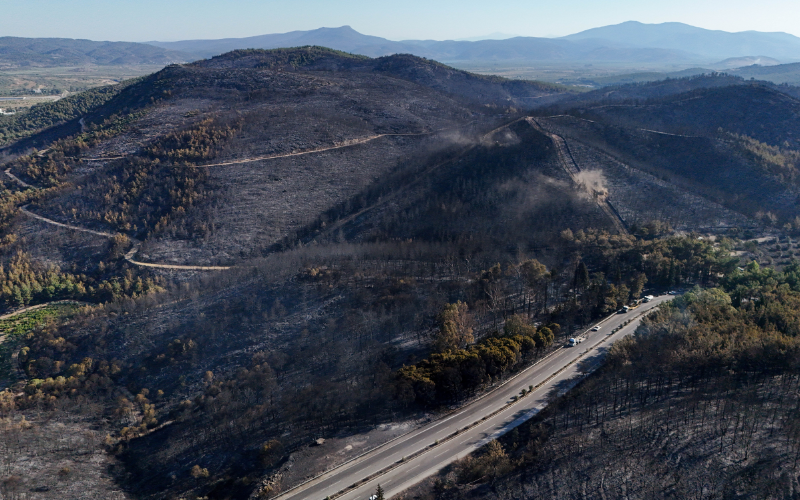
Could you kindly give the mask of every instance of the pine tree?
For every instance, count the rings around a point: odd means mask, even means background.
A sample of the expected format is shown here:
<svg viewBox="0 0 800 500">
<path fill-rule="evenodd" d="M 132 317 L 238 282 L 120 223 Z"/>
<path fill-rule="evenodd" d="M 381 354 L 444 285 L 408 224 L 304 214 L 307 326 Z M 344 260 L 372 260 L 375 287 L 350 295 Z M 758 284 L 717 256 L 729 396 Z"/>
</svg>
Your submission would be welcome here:
<svg viewBox="0 0 800 500">
<path fill-rule="evenodd" d="M 381 486 L 378 484 L 376 492 L 376 500 L 384 500 L 384 492 Z"/>
</svg>

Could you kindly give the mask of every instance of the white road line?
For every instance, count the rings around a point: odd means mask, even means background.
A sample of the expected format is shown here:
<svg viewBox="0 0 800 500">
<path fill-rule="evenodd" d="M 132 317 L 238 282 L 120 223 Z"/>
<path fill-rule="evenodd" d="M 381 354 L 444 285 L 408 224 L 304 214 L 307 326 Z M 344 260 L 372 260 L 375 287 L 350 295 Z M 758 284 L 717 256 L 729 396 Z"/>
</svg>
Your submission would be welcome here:
<svg viewBox="0 0 800 500">
<path fill-rule="evenodd" d="M 489 441 L 505 433 L 536 415 L 547 403 L 541 399 L 547 393 L 541 393 L 544 382 L 537 382 L 537 400 L 534 406 L 523 411 L 523 413 L 512 420 L 506 421 L 507 417 L 512 417 L 514 413 L 504 413 L 514 406 L 507 407 L 482 423 L 483 418 L 477 417 L 467 427 L 471 428 L 467 433 L 461 434 L 462 425 L 456 426 L 460 435 L 455 438 L 448 449 L 431 456 L 431 460 L 435 461 L 449 452 L 451 456 L 441 460 L 416 476 L 411 484 L 408 480 L 386 496 L 390 497 L 422 479 L 436 472 L 448 463 L 467 455 Z M 584 353 L 576 357 L 568 356 L 564 359 L 555 355 L 566 351 L 557 350 L 535 364 L 530 366 L 507 381 L 493 391 L 488 392 L 473 402 L 470 406 L 485 398 L 489 397 L 503 386 L 509 384 L 516 378 L 518 383 L 523 380 L 525 372 L 533 369 L 537 366 L 550 374 L 544 377 L 545 381 L 556 383 L 560 379 L 569 380 L 567 369 L 584 358 Z M 430 448 L 425 447 L 420 449 L 421 453 L 405 463 L 399 464 L 393 471 L 399 469 L 397 473 L 405 474 L 423 465 L 422 456 L 428 456 L 428 450 L 434 451 Z M 295 497 L 299 492 L 298 488 L 322 478 L 318 477 L 281 494 L 279 498 Z M 629 319 L 637 320 L 664 301 L 660 300 Z M 587 352 L 597 348 L 607 340 L 606 336 L 598 337 L 598 341 L 590 347 L 587 345 Z M 472 411 L 476 408 L 465 408 L 457 414 L 431 425 L 433 427 L 468 411 Z M 360 495 L 364 485 L 345 493 L 348 499 L 353 495 Z M 626 335 L 630 325 L 621 326 L 620 331 L 614 333 L 621 337 Z M 371 481 L 365 484 L 371 484 L 380 477 L 392 473 L 392 471 L 379 472 Z M 381 446 L 364 455 L 361 459 L 366 460 L 369 453 L 378 452 Z M 421 460 L 417 464 L 410 468 L 407 468 L 412 460 Z M 613 314 L 601 321 L 604 323 L 617 315 Z M 538 380 L 541 374 L 528 373 Z M 419 435 L 430 429 L 420 428 Z M 414 434 L 410 433 L 405 439 L 413 439 Z M 558 364 L 554 369 L 549 368 L 551 364 Z M 542 363 L 546 358 L 552 358 L 546 363 Z M 574 368 L 575 375 L 580 375 Z M 570 388 L 576 384 L 571 383 Z M 488 412 L 488 407 L 483 409 Z M 392 478 L 397 480 L 397 475 Z M 627 318 L 621 318 L 622 322 Z M 335 474 L 331 470 L 329 474 Z M 393 461 L 390 465 L 398 461 Z"/>
</svg>

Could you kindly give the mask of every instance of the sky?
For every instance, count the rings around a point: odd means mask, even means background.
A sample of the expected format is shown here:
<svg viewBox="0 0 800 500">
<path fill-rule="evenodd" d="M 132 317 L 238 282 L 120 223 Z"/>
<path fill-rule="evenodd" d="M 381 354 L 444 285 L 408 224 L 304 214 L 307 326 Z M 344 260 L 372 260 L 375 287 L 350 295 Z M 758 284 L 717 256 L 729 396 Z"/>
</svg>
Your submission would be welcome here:
<svg viewBox="0 0 800 500">
<path fill-rule="evenodd" d="M 658 2 L 649 0 L 420 0 L 140 0 L 0 0 L 0 36 L 87 38 L 92 40 L 137 41 L 233 38 L 347 25 L 362 33 L 395 40 L 412 39 L 461 39 L 497 32 L 528 36 L 563 36 L 591 28 L 633 20 L 646 23 L 681 22 L 704 28 L 728 31 L 781 31 L 800 36 L 800 7 L 797 0 L 674 0 Z"/>
</svg>

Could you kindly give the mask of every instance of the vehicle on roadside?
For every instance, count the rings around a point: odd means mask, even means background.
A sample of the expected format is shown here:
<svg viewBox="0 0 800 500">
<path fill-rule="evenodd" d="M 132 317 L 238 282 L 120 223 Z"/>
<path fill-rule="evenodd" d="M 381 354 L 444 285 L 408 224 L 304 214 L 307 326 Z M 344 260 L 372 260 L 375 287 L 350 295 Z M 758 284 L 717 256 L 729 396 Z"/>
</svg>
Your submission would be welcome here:
<svg viewBox="0 0 800 500">
<path fill-rule="evenodd" d="M 630 308 L 630 307 L 626 305 L 618 311 L 619 314 L 623 314 L 629 312 Z"/>
<path fill-rule="evenodd" d="M 643 298 L 643 302 L 649 302 L 654 299 L 654 296 L 652 295 L 648 295 Z"/>
<path fill-rule="evenodd" d="M 669 290 L 668 295 L 675 295 L 678 294 L 674 291 L 670 291 Z"/>
<path fill-rule="evenodd" d="M 583 337 L 574 337 L 576 338 L 571 338 L 569 339 L 567 345 L 566 343 L 566 347 L 573 347 L 583 342 L 586 339 Z"/>
<path fill-rule="evenodd" d="M 600 326 L 596 326 L 591 329 L 592 332 L 596 332 L 600 330 Z"/>
</svg>

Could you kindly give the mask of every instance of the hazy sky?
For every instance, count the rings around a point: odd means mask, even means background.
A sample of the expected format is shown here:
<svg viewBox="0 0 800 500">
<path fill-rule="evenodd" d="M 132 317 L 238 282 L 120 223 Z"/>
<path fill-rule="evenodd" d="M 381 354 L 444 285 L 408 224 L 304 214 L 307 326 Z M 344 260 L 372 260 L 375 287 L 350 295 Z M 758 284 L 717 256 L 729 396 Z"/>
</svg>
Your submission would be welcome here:
<svg viewBox="0 0 800 500">
<path fill-rule="evenodd" d="M 677 21 L 705 28 L 729 31 L 783 31 L 800 36 L 800 2 L 793 0 L 674 0 L 657 2 L 649 0 L 288 0 L 0 0 L 0 36 L 89 38 L 95 40 L 117 40 L 134 41 L 237 37 L 348 25 L 363 33 L 393 39 L 457 39 L 499 32 L 530 36 L 561 36 L 594 27 L 634 20 L 649 23 Z"/>
</svg>

